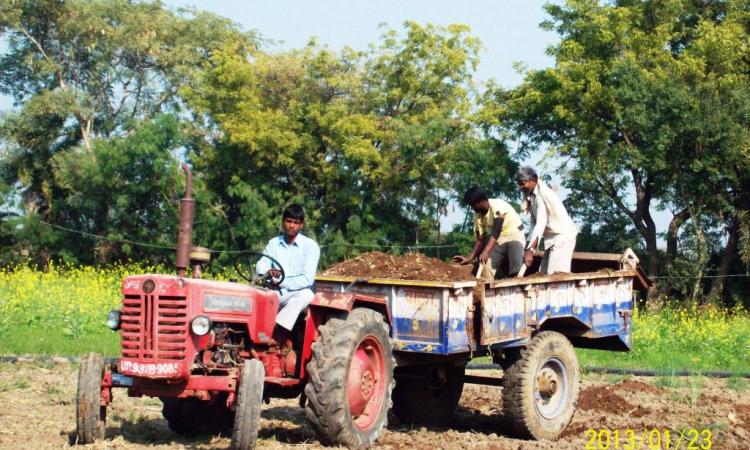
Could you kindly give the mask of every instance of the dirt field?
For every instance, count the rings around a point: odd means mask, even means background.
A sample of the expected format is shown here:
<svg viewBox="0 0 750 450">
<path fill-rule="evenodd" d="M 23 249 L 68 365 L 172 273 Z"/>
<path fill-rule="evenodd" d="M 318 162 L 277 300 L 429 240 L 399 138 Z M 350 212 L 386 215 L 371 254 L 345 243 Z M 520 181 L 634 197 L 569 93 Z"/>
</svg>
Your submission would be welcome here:
<svg viewBox="0 0 750 450">
<path fill-rule="evenodd" d="M 584 376 L 578 411 L 562 440 L 553 444 L 512 439 L 501 418 L 500 388 L 467 384 L 456 417 L 449 428 L 429 429 L 410 429 L 402 426 L 393 418 L 375 448 L 390 449 L 414 448 L 419 449 L 584 449 L 591 437 L 586 435 L 586 429 L 618 431 L 622 437 L 629 428 L 638 440 L 644 432 L 659 430 L 663 440 L 665 430 L 671 430 L 673 449 L 680 431 L 710 429 L 712 434 L 712 449 L 747 449 L 750 436 L 750 388 L 746 382 L 732 383 L 733 389 L 728 388 L 727 380 L 702 378 L 673 378 L 660 380 L 644 377 Z M 75 396 L 78 366 L 65 363 L 1 363 L 0 371 L 0 449 L 51 449 L 72 447 L 75 425 Z M 92 449 L 223 449 L 229 447 L 230 441 L 226 436 L 202 436 L 191 438 L 180 438 L 170 431 L 161 416 L 161 403 L 154 398 L 131 399 L 118 389 L 108 415 L 106 442 L 80 447 Z M 321 448 L 296 400 L 274 400 L 264 406 L 258 449 Z M 476 371 L 482 375 L 497 376 L 500 372 Z M 648 445 L 647 436 L 642 449 L 667 448 Z M 619 448 L 627 448 L 625 438 L 621 437 Z M 688 448 L 688 439 L 683 439 L 680 448 Z M 701 445 L 700 438 L 693 444 L 696 449 Z M 616 448 L 613 440 L 609 448 Z"/>
</svg>

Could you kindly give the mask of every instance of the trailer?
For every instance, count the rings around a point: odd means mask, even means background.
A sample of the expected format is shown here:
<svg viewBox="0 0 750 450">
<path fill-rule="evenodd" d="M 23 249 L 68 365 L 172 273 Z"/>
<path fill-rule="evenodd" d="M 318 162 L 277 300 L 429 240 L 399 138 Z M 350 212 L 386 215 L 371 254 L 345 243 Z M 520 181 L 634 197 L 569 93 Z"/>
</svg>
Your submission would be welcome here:
<svg viewBox="0 0 750 450">
<path fill-rule="evenodd" d="M 316 296 L 310 308 L 330 307 L 343 297 L 378 299 L 388 308 L 385 315 L 390 322 L 390 336 L 396 364 L 394 372 L 393 411 L 400 420 L 409 423 L 431 425 L 446 424 L 460 400 L 464 382 L 502 386 L 503 412 L 517 435 L 539 439 L 557 439 L 572 419 L 579 391 L 580 371 L 574 348 L 579 347 L 628 352 L 632 344 L 632 316 L 634 308 L 634 293 L 648 288 L 649 282 L 637 266 L 637 258 L 628 250 L 622 255 L 576 253 L 574 264 L 588 268 L 605 267 L 595 271 L 530 276 L 503 280 L 442 282 L 368 278 L 317 276 L 316 281 Z M 468 361 L 478 357 L 488 357 L 503 369 L 501 379 L 465 374 Z"/>
</svg>

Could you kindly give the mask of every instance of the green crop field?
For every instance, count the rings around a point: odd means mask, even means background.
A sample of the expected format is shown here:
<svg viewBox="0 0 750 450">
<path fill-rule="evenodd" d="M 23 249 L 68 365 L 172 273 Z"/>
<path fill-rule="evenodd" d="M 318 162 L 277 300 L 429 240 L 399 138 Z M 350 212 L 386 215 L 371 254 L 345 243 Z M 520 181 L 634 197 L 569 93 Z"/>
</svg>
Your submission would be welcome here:
<svg viewBox="0 0 750 450">
<path fill-rule="evenodd" d="M 122 265 L 106 268 L 82 267 L 53 267 L 46 273 L 22 267 L 0 270 L 0 354 L 77 355 L 92 351 L 115 357 L 119 352 L 119 334 L 108 329 L 104 324 L 108 311 L 119 307 L 121 280 L 129 274 L 144 273 L 164 273 L 164 269 L 134 265 Z M 625 353 L 590 350 L 578 350 L 581 365 L 588 366 L 652 369 L 659 370 L 713 370 L 750 372 L 750 315 L 743 309 L 726 310 L 713 307 L 698 307 L 680 308 L 674 306 L 653 312 L 637 311 L 633 319 L 633 351 Z"/>
</svg>

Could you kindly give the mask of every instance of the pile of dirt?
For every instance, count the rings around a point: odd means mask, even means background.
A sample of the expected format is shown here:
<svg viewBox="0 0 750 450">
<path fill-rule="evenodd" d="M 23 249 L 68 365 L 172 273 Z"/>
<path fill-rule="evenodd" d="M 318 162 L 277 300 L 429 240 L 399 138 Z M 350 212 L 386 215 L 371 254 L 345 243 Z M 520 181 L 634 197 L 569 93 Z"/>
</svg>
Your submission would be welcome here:
<svg viewBox="0 0 750 450">
<path fill-rule="evenodd" d="M 420 253 L 409 253 L 401 256 L 388 254 L 380 252 L 370 252 L 334 265 L 320 274 L 326 276 L 380 278 L 407 280 L 434 281 L 449 282 L 475 280 L 475 277 L 458 267 Z"/>
<path fill-rule="evenodd" d="M 663 395 L 664 391 L 660 388 L 637 380 L 630 379 L 626 379 L 617 384 L 617 388 L 628 391 L 633 392 L 642 392 L 651 393 L 657 395 Z"/>
<path fill-rule="evenodd" d="M 618 387 L 606 386 L 594 386 L 583 390 L 579 396 L 578 403 L 578 407 L 583 410 L 595 410 L 621 414 L 627 414 L 631 417 L 642 417 L 650 413 L 650 410 L 639 405 L 635 406 L 630 403 L 617 393 L 613 392 Z"/>
<path fill-rule="evenodd" d="M 746 430 L 750 432 L 750 405 L 744 404 L 737 404 L 733 407 L 737 413 L 739 417 L 741 426 Z"/>
</svg>

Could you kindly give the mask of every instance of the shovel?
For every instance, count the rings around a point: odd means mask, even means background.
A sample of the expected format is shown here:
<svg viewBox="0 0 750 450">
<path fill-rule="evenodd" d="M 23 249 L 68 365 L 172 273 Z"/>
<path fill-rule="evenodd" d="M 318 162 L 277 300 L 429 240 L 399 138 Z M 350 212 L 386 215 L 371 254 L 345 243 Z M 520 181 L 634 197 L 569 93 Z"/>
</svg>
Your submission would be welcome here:
<svg viewBox="0 0 750 450">
<path fill-rule="evenodd" d="M 494 275 L 492 272 L 489 259 L 488 262 L 480 263 L 477 270 L 476 277 L 478 279 L 483 279 L 487 281 L 494 279 Z"/>
</svg>

